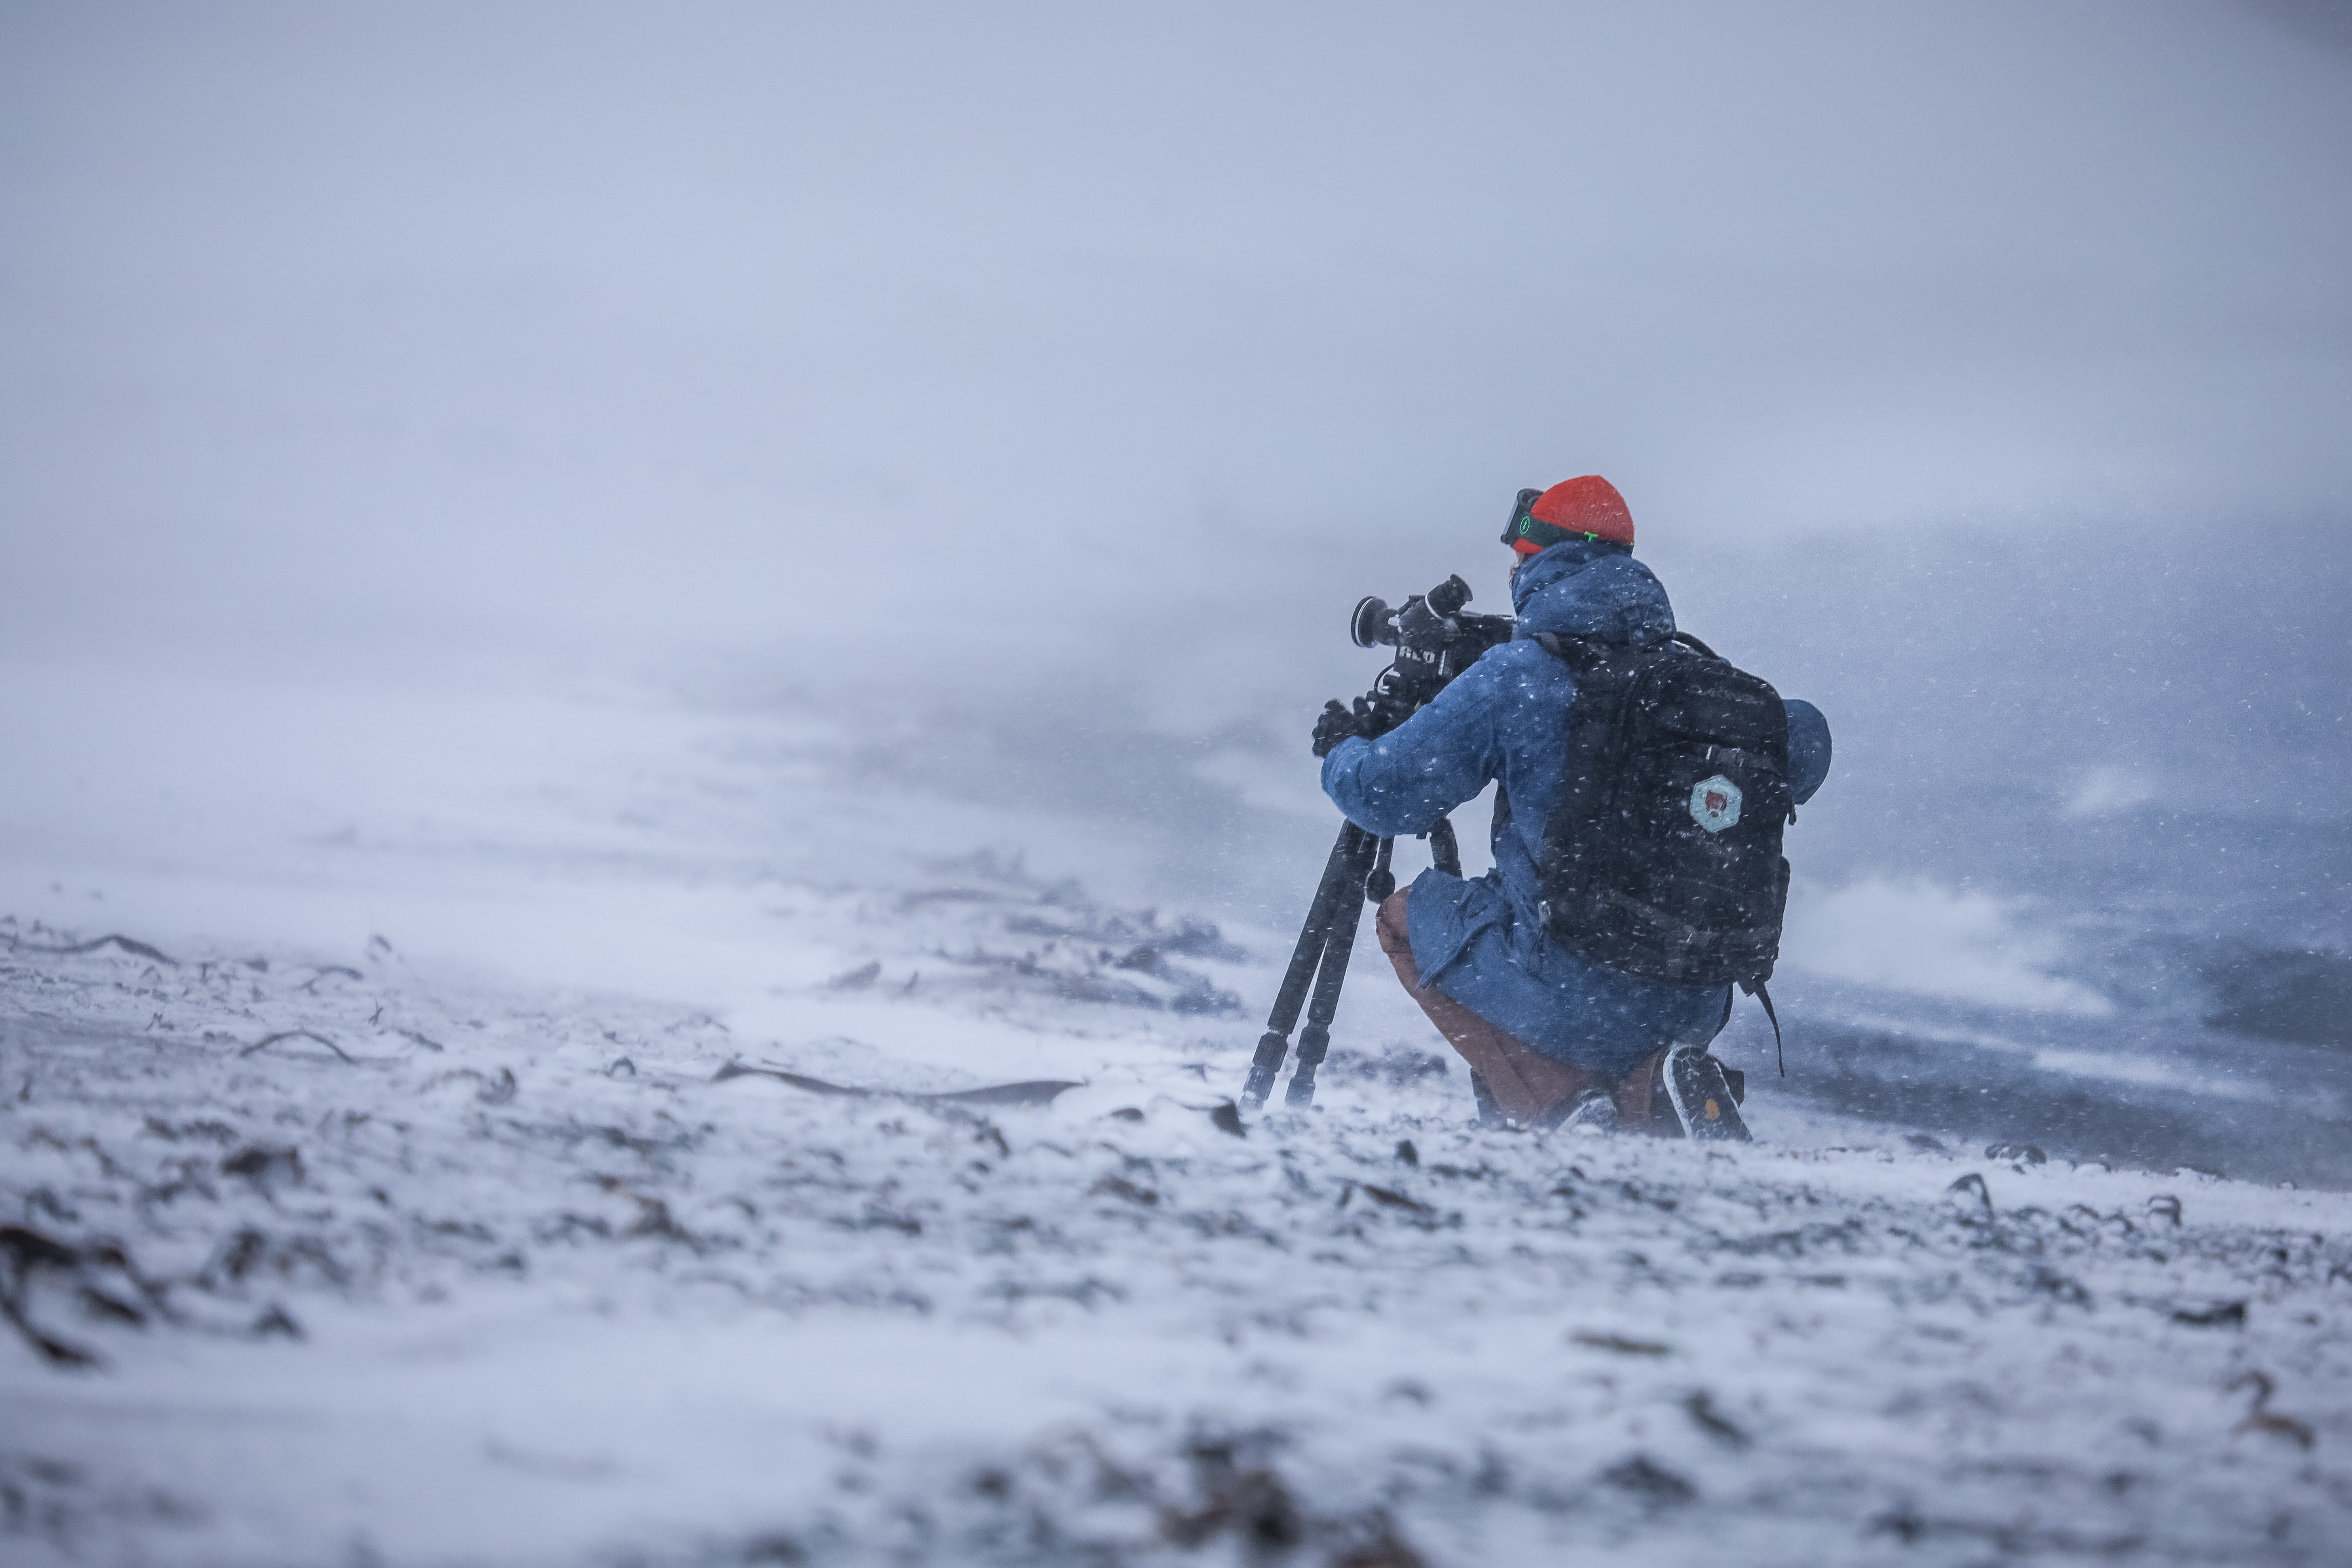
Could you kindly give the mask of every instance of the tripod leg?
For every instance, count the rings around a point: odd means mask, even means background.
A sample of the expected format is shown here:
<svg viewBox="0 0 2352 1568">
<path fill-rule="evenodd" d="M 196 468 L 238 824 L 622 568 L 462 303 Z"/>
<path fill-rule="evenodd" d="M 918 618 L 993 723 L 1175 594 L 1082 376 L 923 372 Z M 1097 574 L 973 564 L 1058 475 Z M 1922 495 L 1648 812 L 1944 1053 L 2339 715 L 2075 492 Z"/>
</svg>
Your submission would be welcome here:
<svg viewBox="0 0 2352 1568">
<path fill-rule="evenodd" d="M 1300 1037 L 1297 1067 L 1286 1094 L 1286 1104 L 1301 1110 L 1313 1102 L 1316 1074 L 1329 1047 L 1329 1026 L 1334 1017 L 1360 921 L 1363 904 L 1352 899 L 1334 914 L 1305 1028 Z M 1363 889 L 1377 862 L 1384 861 L 1393 840 L 1363 835 L 1351 868 L 1351 885 Z"/>
<path fill-rule="evenodd" d="M 1270 1030 L 1286 1036 L 1296 1023 L 1305 1003 L 1333 920 L 1360 885 L 1360 873 L 1353 869 L 1370 836 L 1351 822 L 1344 822 L 1328 859 L 1267 1023 Z"/>
<path fill-rule="evenodd" d="M 1353 824 L 1344 822 L 1315 894 L 1284 980 L 1268 1019 L 1268 1029 L 1260 1041 L 1241 1098 L 1251 1107 L 1262 1105 L 1271 1091 L 1289 1048 L 1288 1036 L 1297 1022 L 1319 963 L 1323 959 L 1337 910 L 1352 905 L 1362 874 L 1356 869 L 1367 835 Z"/>
<path fill-rule="evenodd" d="M 1458 843 L 1450 817 L 1442 817 L 1428 834 L 1434 868 L 1444 874 L 1457 877 L 1463 875 Z"/>
</svg>

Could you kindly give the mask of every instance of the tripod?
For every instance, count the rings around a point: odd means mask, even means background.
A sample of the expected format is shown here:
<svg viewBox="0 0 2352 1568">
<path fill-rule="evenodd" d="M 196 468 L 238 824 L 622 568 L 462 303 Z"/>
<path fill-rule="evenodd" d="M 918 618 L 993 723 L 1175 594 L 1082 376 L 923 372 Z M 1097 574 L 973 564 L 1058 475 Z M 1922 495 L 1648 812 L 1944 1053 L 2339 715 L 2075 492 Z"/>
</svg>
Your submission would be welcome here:
<svg viewBox="0 0 2352 1568">
<path fill-rule="evenodd" d="M 1391 870 L 1393 837 L 1380 837 L 1347 821 L 1334 845 L 1254 1059 L 1242 1098 L 1252 1109 L 1264 1104 L 1290 1049 L 1289 1036 L 1313 985 L 1307 1026 L 1299 1037 L 1297 1068 L 1286 1091 L 1286 1104 L 1302 1109 L 1313 1103 L 1316 1074 L 1329 1047 L 1329 1033 L 1359 927 L 1362 901 L 1378 905 L 1394 891 L 1395 879 Z M 1449 875 L 1461 875 L 1458 847 L 1450 820 L 1442 817 L 1427 834 L 1436 868 Z"/>
</svg>

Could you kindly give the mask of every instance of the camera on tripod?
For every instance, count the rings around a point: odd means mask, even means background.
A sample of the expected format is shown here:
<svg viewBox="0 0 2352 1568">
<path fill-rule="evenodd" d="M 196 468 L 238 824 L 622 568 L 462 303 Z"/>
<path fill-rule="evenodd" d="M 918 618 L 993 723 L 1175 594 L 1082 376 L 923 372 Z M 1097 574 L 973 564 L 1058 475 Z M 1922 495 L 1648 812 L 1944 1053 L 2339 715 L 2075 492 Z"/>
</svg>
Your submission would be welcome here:
<svg viewBox="0 0 2352 1568">
<path fill-rule="evenodd" d="M 1241 1100 L 1254 1109 L 1265 1103 L 1290 1051 L 1289 1036 L 1305 1006 L 1307 1016 L 1286 1101 L 1299 1110 L 1311 1105 L 1363 907 L 1390 897 L 1396 886 L 1391 865 L 1393 841 L 1343 821 L 1252 1064 Z M 1511 640 L 1513 617 L 1463 613 L 1473 591 L 1457 574 L 1425 594 L 1413 596 L 1395 610 L 1375 596 L 1360 601 L 1350 620 L 1351 637 L 1360 647 L 1394 647 L 1397 656 L 1357 709 L 1365 734 L 1377 737 L 1402 724 L 1490 648 Z M 1452 823 L 1442 816 L 1426 833 L 1434 868 L 1448 875 L 1462 874 Z"/>
<path fill-rule="evenodd" d="M 1424 595 L 1410 597 L 1402 607 L 1393 609 L 1379 597 L 1368 596 L 1358 603 L 1350 620 L 1350 636 L 1358 647 L 1391 646 L 1398 651 L 1392 663 L 1375 681 L 1368 696 L 1372 713 L 1370 734 L 1381 734 L 1397 727 L 1491 647 L 1510 641 L 1514 622 L 1511 616 L 1464 614 L 1464 608 L 1473 596 L 1469 585 L 1456 574 Z"/>
</svg>

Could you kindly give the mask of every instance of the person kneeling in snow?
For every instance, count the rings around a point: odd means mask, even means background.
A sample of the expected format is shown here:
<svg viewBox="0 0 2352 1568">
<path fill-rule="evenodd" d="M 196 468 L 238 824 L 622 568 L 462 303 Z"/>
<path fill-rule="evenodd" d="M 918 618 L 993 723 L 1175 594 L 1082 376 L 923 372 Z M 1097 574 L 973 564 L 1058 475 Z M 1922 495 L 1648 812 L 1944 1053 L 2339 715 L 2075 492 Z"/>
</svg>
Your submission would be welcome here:
<svg viewBox="0 0 2352 1568">
<path fill-rule="evenodd" d="M 1314 732 L 1324 791 L 1351 822 L 1380 837 L 1418 835 L 1497 780 L 1490 874 L 1470 880 L 1432 869 L 1379 906 L 1376 934 L 1409 992 L 1470 1068 L 1494 1110 L 1519 1123 L 1675 1131 L 1706 1115 L 1693 1132 L 1745 1138 L 1719 1065 L 1703 1050 L 1729 1019 L 1732 985 L 1646 980 L 1580 956 L 1546 931 L 1539 868 L 1548 825 L 1566 786 L 1567 764 L 1583 712 L 1569 648 L 1629 658 L 1665 644 L 1676 628 L 1665 591 L 1650 569 L 1633 559 L 1633 523 L 1623 499 L 1604 478 L 1587 475 L 1523 497 L 1503 538 L 1517 554 L 1510 584 L 1517 618 L 1511 641 L 1491 649 L 1395 730 L 1367 739 L 1358 715 L 1331 703 Z M 1832 749 L 1826 720 L 1810 702 L 1786 701 L 1786 791 L 1793 804 L 1808 800 L 1827 776 Z M 1703 804 L 1696 797 L 1690 811 L 1712 835 Z M 1662 1095 L 1683 1104 L 1679 1118 L 1658 1101 Z"/>
</svg>

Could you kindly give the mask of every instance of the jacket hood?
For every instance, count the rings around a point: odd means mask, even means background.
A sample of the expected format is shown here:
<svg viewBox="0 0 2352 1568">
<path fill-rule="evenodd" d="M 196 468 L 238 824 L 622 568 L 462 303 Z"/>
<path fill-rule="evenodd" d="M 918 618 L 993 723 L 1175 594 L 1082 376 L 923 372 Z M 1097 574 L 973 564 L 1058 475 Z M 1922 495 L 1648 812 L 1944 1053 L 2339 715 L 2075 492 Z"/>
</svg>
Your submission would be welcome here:
<svg viewBox="0 0 2352 1568">
<path fill-rule="evenodd" d="M 1512 598 L 1517 619 L 1514 638 L 1529 638 L 1543 633 L 1591 637 L 1619 644 L 1642 644 L 1664 639 L 1676 628 L 1664 587 L 1646 566 L 1634 560 L 1627 547 L 1608 542 L 1577 540 L 1552 545 L 1523 564 L 1512 584 Z"/>
</svg>

